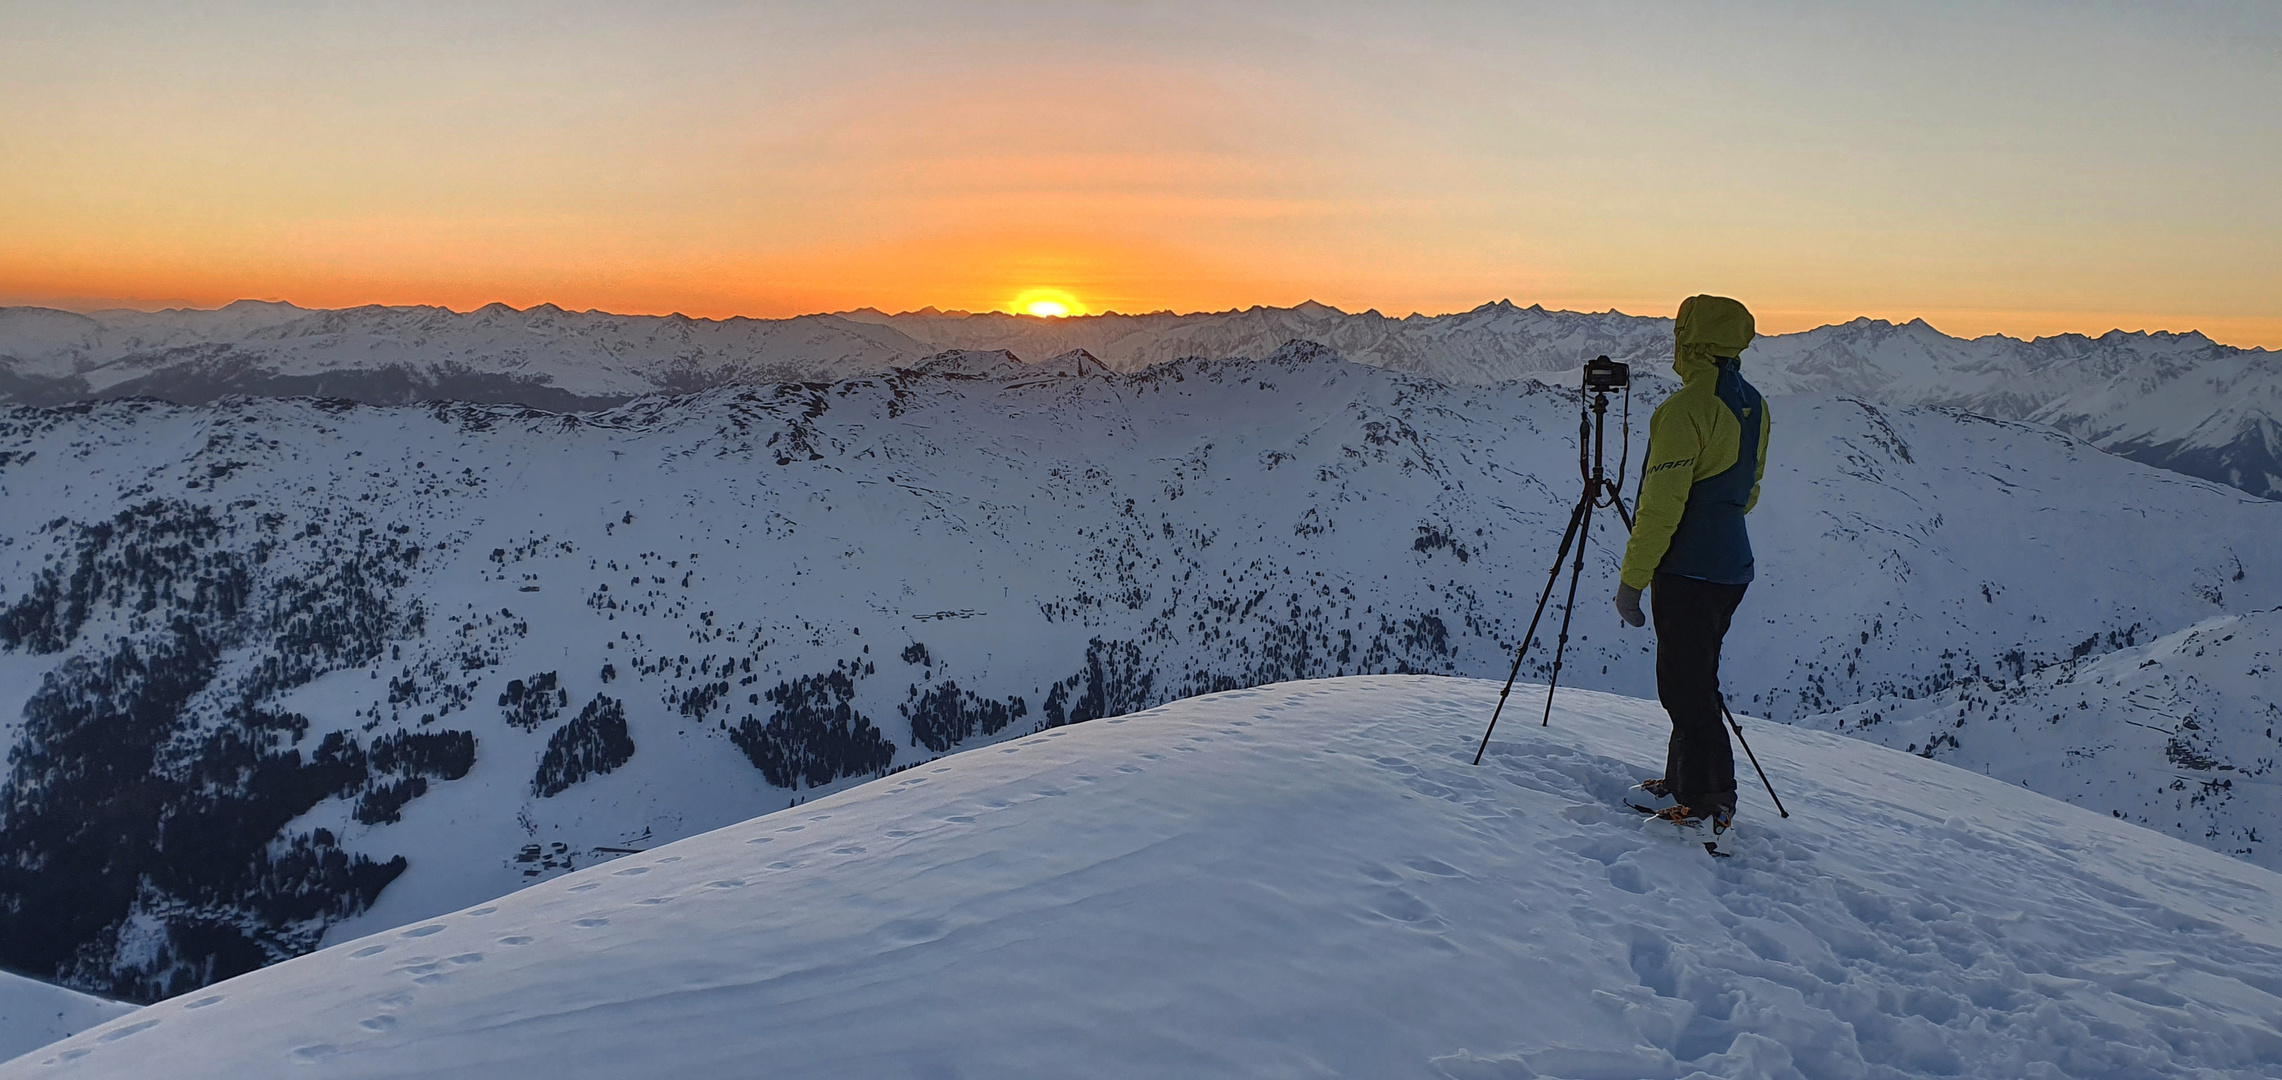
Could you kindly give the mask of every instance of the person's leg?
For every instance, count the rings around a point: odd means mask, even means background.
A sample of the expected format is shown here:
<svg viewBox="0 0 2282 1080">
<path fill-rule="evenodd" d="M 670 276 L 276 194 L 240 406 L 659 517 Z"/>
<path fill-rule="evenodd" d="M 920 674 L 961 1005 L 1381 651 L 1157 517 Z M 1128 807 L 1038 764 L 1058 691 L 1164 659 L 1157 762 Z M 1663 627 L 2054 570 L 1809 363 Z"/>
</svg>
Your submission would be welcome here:
<svg viewBox="0 0 2282 1080">
<path fill-rule="evenodd" d="M 1734 805 L 1735 784 L 1732 751 L 1720 708 L 1718 666 L 1721 642 L 1745 588 L 1661 574 L 1654 582 L 1651 598 L 1658 642 L 1657 667 L 1659 696 L 1673 722 L 1673 732 L 1668 749 L 1666 780 L 1676 801 L 1704 815 Z"/>
<path fill-rule="evenodd" d="M 1748 586 L 1702 583 L 1705 587 L 1710 636 L 1708 686 L 1709 709 L 1714 718 L 1715 747 L 1708 751 L 1702 808 L 1707 815 L 1715 811 L 1723 811 L 1731 818 L 1736 806 L 1738 789 L 1732 748 L 1725 722 L 1725 711 L 1722 705 L 1719 668 L 1725 635 L 1731 624 L 1732 617 Z"/>
</svg>

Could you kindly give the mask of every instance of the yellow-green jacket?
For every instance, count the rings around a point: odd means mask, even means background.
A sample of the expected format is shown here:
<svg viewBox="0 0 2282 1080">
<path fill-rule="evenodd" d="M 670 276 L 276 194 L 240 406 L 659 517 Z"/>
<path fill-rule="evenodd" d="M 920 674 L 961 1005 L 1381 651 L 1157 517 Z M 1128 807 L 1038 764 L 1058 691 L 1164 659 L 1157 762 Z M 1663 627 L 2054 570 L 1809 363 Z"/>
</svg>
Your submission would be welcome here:
<svg viewBox="0 0 2282 1080">
<path fill-rule="evenodd" d="M 1682 302 L 1675 323 L 1675 368 L 1684 386 L 1654 410 L 1637 498 L 1637 513 L 1621 571 L 1622 584 L 1645 589 L 1659 572 L 1727 584 L 1745 584 L 1753 579 L 1754 564 L 1744 517 L 1757 502 L 1771 426 L 1764 398 L 1741 377 L 1739 355 L 1754 339 L 1754 319 L 1741 302 L 1700 294 Z"/>
</svg>

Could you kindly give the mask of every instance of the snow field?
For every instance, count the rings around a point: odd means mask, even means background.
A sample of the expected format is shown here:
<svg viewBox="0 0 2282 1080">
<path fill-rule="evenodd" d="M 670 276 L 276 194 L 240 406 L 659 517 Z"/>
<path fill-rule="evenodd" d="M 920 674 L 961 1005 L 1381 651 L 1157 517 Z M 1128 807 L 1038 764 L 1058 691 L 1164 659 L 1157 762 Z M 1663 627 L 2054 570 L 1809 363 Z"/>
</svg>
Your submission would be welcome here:
<svg viewBox="0 0 2282 1080">
<path fill-rule="evenodd" d="M 10 973 L 0 971 L 0 1061 L 32 1051 L 47 1044 L 135 1010 L 135 1006 L 88 995 Z"/>
<path fill-rule="evenodd" d="M 1201 697 L 991 746 L 539 885 L 435 920 L 331 947 L 156 1005 L 0 1068 L 0 1078 L 121 1076 L 496 1077 L 758 1076 L 1783 1077 L 2282 1076 L 2282 876 L 1950 766 L 1831 734 L 1744 721 L 1793 818 L 1777 819 L 1762 790 L 1748 785 L 1727 860 L 1615 802 L 1662 759 L 1665 719 L 1655 703 L 1563 689 L 1548 728 L 1535 725 L 1542 690 L 1519 687 L 1481 766 L 1467 764 L 1499 689 L 1493 681 L 1375 675 L 1290 683 Z"/>
</svg>

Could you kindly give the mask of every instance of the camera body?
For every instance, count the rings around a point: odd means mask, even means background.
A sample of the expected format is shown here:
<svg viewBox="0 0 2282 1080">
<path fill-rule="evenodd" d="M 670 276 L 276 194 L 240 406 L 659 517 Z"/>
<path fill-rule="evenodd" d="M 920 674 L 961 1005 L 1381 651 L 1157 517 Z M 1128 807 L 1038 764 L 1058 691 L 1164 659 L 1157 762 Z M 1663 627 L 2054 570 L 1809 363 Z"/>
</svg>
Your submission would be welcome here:
<svg viewBox="0 0 2282 1080">
<path fill-rule="evenodd" d="M 1630 377 L 1628 364 L 1611 360 L 1607 355 L 1601 355 L 1586 363 L 1583 369 L 1583 384 L 1585 389 L 1592 391 L 1609 391 L 1628 387 Z"/>
</svg>

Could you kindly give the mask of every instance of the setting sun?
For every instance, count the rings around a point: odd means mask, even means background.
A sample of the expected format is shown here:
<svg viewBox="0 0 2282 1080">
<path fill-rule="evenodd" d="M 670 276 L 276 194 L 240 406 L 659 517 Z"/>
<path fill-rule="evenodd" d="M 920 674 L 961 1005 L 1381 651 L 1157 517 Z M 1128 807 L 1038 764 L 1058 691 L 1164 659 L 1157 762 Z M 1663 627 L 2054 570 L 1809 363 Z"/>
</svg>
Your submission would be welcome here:
<svg viewBox="0 0 2282 1080">
<path fill-rule="evenodd" d="M 1041 317 L 1056 318 L 1084 314 L 1084 308 L 1073 295 L 1063 290 L 1047 288 L 1034 288 L 1024 292 L 1012 303 L 1012 310 L 1018 313 Z"/>
</svg>

